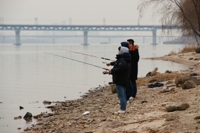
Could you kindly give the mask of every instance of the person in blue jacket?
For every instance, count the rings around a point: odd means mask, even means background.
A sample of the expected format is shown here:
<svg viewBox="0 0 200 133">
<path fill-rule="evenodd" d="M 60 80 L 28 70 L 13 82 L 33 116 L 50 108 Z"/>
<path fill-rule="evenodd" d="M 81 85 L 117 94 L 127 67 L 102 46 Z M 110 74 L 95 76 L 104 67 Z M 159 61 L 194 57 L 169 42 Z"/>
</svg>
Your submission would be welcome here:
<svg viewBox="0 0 200 133">
<path fill-rule="evenodd" d="M 118 59 L 114 62 L 111 62 L 110 65 L 114 65 L 112 69 L 109 70 L 109 74 L 113 75 L 112 76 L 113 83 L 116 84 L 116 88 L 118 97 L 120 100 L 120 111 L 119 109 L 118 113 L 125 113 L 126 109 L 127 102 L 126 93 L 126 88 L 128 84 L 129 80 L 129 76 L 130 64 L 131 58 L 129 53 L 129 49 L 125 47 L 121 46 L 118 49 L 118 54 L 116 55 L 116 59 Z"/>
</svg>

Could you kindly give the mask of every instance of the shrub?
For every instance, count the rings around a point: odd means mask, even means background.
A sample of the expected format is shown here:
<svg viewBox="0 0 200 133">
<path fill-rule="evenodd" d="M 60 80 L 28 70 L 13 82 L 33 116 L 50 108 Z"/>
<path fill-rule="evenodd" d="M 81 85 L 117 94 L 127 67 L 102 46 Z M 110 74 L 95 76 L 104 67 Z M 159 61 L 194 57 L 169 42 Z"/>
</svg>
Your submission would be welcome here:
<svg viewBox="0 0 200 133">
<path fill-rule="evenodd" d="M 172 51 L 168 54 L 171 55 L 176 55 L 178 53 L 176 51 Z"/>
<path fill-rule="evenodd" d="M 191 52 L 195 52 L 197 48 L 196 45 L 188 44 L 189 45 L 185 45 L 179 52 L 180 53 L 186 53 Z"/>
</svg>

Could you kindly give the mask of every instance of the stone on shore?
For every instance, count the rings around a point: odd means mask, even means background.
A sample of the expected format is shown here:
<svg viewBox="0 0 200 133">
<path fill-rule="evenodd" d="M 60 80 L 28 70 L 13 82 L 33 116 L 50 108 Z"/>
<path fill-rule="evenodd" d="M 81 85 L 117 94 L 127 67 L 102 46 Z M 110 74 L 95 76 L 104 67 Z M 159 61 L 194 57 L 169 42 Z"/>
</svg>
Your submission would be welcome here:
<svg viewBox="0 0 200 133">
<path fill-rule="evenodd" d="M 185 83 L 187 80 L 190 80 L 190 77 L 188 76 L 184 76 L 180 78 L 177 78 L 175 81 L 176 86 L 178 87 Z"/>
<path fill-rule="evenodd" d="M 116 92 L 116 85 L 115 84 L 111 84 L 110 87 L 112 93 L 115 94 Z"/>
<path fill-rule="evenodd" d="M 51 101 L 45 101 L 47 100 L 43 101 L 43 104 L 51 104 Z"/>
<path fill-rule="evenodd" d="M 166 87 L 168 88 L 164 88 L 161 92 L 160 90 L 160 93 L 173 92 L 175 91 L 175 88 Z"/>
<path fill-rule="evenodd" d="M 174 116 L 170 116 L 168 117 L 167 117 L 165 121 L 171 121 L 175 120 L 175 117 Z"/>
<path fill-rule="evenodd" d="M 27 121 L 31 120 L 32 116 L 33 115 L 29 112 L 27 112 L 23 118 Z"/>
<path fill-rule="evenodd" d="M 191 79 L 196 85 L 200 85 L 200 76 L 192 76 Z"/>
<path fill-rule="evenodd" d="M 172 73 L 172 71 L 168 70 L 166 70 L 165 73 Z"/>
<path fill-rule="evenodd" d="M 194 88 L 196 87 L 196 84 L 191 80 L 186 81 L 182 86 L 183 91 L 184 90 Z"/>
<path fill-rule="evenodd" d="M 156 69 L 155 67 L 153 71 L 152 69 L 152 71 L 147 73 L 146 76 L 147 77 L 151 76 L 155 76 L 157 73 L 158 68 L 156 66 Z"/>
<path fill-rule="evenodd" d="M 47 113 L 43 115 L 43 118 L 47 118 L 48 117 L 53 116 L 53 113 Z"/>
<path fill-rule="evenodd" d="M 14 120 L 21 119 L 23 117 L 21 116 L 17 116 L 19 117 L 14 117 Z"/>
<path fill-rule="evenodd" d="M 200 116 L 197 116 L 193 119 L 197 120 L 200 119 Z"/>
<path fill-rule="evenodd" d="M 20 110 L 24 109 L 24 107 L 20 106 L 19 107 Z"/>
<path fill-rule="evenodd" d="M 167 105 L 166 106 L 166 110 L 167 112 L 180 111 L 187 110 L 185 109 L 189 108 L 189 104 L 185 103 L 175 103 Z"/>
</svg>

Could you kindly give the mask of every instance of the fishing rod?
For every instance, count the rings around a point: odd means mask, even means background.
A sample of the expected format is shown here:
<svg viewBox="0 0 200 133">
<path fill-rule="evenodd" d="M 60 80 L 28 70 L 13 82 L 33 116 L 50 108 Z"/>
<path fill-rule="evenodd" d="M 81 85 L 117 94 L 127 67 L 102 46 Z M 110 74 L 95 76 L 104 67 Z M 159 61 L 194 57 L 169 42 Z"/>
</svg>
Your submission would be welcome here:
<svg viewBox="0 0 200 133">
<path fill-rule="evenodd" d="M 46 54 L 48 54 L 60 57 L 68 59 L 74 61 L 86 64 L 92 66 L 106 70 L 106 71 L 102 73 L 104 74 L 108 74 L 108 70 L 110 69 L 105 68 L 95 65 L 85 62 L 74 59 L 63 56 L 58 55 L 50 53 L 43 52 Z"/>
<path fill-rule="evenodd" d="M 66 50 L 66 51 L 74 53 L 81 54 L 87 56 L 98 58 L 106 60 L 114 61 L 116 60 L 108 59 L 110 58 L 100 57 L 93 55 L 83 53 L 74 51 Z M 101 63 L 105 63 L 107 62 L 103 62 Z"/>
</svg>

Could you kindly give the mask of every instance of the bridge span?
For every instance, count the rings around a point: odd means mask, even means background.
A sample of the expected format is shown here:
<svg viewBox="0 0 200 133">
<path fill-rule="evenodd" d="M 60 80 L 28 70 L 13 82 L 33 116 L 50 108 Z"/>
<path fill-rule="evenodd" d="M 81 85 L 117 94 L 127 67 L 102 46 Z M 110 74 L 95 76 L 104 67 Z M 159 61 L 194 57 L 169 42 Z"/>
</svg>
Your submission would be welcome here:
<svg viewBox="0 0 200 133">
<path fill-rule="evenodd" d="M 148 31 L 152 32 L 152 36 L 153 40 L 152 44 L 157 44 L 156 40 L 157 36 L 157 30 L 161 30 L 163 27 L 159 25 L 14 25 L 4 24 L 0 24 L 0 30 L 9 30 L 15 31 L 15 35 L 16 39 L 15 45 L 20 45 L 20 32 L 23 31 L 82 31 L 83 33 L 83 38 L 84 40 L 83 45 L 88 45 L 88 32 L 91 31 Z M 174 26 L 170 27 L 166 27 L 169 29 L 180 29 L 180 27 Z"/>
<path fill-rule="evenodd" d="M 117 38 L 142 38 L 144 44 L 146 39 L 146 38 L 150 38 L 153 36 L 149 35 L 88 35 L 88 38 L 106 38 L 110 41 L 108 43 L 112 40 L 110 39 Z M 52 39 L 52 43 L 55 43 L 56 39 L 65 38 L 79 38 L 83 36 L 81 35 L 21 35 L 20 38 L 45 38 Z M 175 39 L 181 36 L 157 36 L 157 39 L 158 43 L 161 43 L 161 39 L 162 40 L 165 38 L 169 38 L 167 39 L 171 40 Z M 13 35 L 0 35 L 0 38 L 2 38 L 2 43 L 5 43 L 6 38 L 15 38 L 15 36 Z"/>
</svg>

